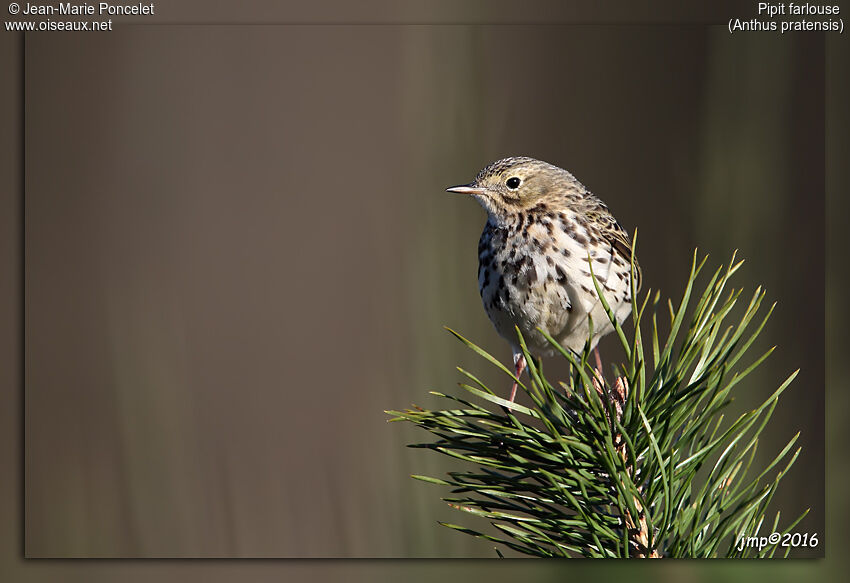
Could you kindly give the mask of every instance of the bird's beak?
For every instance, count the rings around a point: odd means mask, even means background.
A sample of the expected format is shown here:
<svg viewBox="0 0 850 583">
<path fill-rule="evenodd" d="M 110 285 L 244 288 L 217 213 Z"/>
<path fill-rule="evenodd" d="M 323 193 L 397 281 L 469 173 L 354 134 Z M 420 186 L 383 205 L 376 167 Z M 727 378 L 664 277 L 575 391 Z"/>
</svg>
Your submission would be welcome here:
<svg viewBox="0 0 850 583">
<path fill-rule="evenodd" d="M 481 187 L 475 187 L 468 185 L 458 185 L 446 189 L 447 192 L 458 193 L 462 194 L 475 195 L 482 195 L 486 193 L 486 189 Z"/>
</svg>

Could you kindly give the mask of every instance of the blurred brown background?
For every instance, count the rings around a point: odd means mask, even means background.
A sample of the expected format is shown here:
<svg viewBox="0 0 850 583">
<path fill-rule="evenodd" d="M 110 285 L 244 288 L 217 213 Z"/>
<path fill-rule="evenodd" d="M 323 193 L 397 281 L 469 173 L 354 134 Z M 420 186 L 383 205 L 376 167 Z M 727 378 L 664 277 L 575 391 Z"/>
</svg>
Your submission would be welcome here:
<svg viewBox="0 0 850 583">
<path fill-rule="evenodd" d="M 462 520 L 438 501 L 439 489 L 409 480 L 410 472 L 438 474 L 449 466 L 402 445 L 425 436 L 386 423 L 382 410 L 415 403 L 437 407 L 427 388 L 452 389 L 455 365 L 486 370 L 441 330 L 448 324 L 507 358 L 507 351 L 486 321 L 475 286 L 475 246 L 484 218 L 476 204 L 441 193 L 444 186 L 469 180 L 483 163 L 508 154 L 531 154 L 568 168 L 605 200 L 626 228 L 638 227 L 647 285 L 678 295 L 693 246 L 711 253 L 715 265 L 737 248 L 749 262 L 737 281 L 751 289 L 762 282 L 780 304 L 761 344 L 780 346 L 763 371 L 740 392 L 741 407 L 765 397 L 795 367 L 804 370 L 776 412 L 763 457 L 801 429 L 803 454 L 773 503 L 788 517 L 812 507 L 799 531 L 823 532 L 824 184 L 824 40 L 819 36 L 728 35 L 722 28 L 659 26 L 234 26 L 228 27 L 134 27 L 109 36 L 31 35 L 26 41 L 26 274 L 25 547 L 27 556 L 236 556 L 263 557 L 390 556 L 493 556 L 489 545 L 440 529 L 435 520 Z"/>
</svg>

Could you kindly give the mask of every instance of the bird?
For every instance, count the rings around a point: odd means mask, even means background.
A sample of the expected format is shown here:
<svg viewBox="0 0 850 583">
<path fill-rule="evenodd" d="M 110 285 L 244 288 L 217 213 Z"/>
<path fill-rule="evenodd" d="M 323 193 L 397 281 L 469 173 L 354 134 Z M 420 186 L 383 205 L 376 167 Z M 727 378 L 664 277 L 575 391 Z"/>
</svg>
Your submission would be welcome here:
<svg viewBox="0 0 850 583">
<path fill-rule="evenodd" d="M 602 368 L 597 345 L 600 338 L 615 330 L 595 290 L 591 269 L 617 321 L 621 324 L 631 311 L 633 248 L 629 234 L 616 220 L 606 205 L 569 172 L 555 165 L 528 156 L 514 156 L 495 161 L 480 170 L 471 183 L 446 188 L 448 192 L 473 196 L 486 212 L 487 218 L 478 246 L 478 286 L 485 311 L 496 330 L 510 345 L 516 378 L 520 377 L 527 364 L 518 340 L 517 329 L 521 332 L 530 355 L 537 359 L 554 355 L 556 349 L 540 331 L 545 331 L 564 348 L 580 355 L 587 342 L 597 358 L 597 373 Z M 640 289 L 641 269 L 634 259 L 635 291 Z M 516 379 L 511 387 L 509 402 L 514 403 L 517 387 Z"/>
</svg>

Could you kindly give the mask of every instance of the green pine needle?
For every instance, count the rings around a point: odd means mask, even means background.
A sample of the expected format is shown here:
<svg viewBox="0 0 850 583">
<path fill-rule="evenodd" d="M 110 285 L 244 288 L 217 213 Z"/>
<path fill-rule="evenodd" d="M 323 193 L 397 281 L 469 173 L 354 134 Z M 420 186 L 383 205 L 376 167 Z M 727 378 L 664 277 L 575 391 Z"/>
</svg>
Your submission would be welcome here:
<svg viewBox="0 0 850 583">
<path fill-rule="evenodd" d="M 452 402 L 452 409 L 388 411 L 394 421 L 406 420 L 429 431 L 437 441 L 410 445 L 454 457 L 464 465 L 443 479 L 413 474 L 415 479 L 451 489 L 452 496 L 443 498 L 452 507 L 488 521 L 502 536 L 495 536 L 454 524 L 439 524 L 524 554 L 543 557 L 773 557 L 777 546 L 737 548 L 740 536 L 755 536 L 763 525 L 772 524 L 772 532 L 788 532 L 805 514 L 780 531 L 779 513 L 767 520 L 768 507 L 779 483 L 798 457 L 797 434 L 761 469 L 753 465 L 760 438 L 783 392 L 798 373 L 794 372 L 760 405 L 725 423 L 723 414 L 735 387 L 769 356 L 773 348 L 742 366 L 737 366 L 766 324 L 774 306 L 757 319 L 765 293 L 761 287 L 755 291 L 741 317 L 732 326 L 726 323 L 741 296 L 741 289 L 727 289 L 727 284 L 742 263 L 733 256 L 728 267 L 716 269 L 701 293 L 695 288 L 706 258 L 698 262 L 696 251 L 679 308 L 650 290 L 641 302 L 633 289 L 633 338 L 629 338 L 606 305 L 626 359 L 620 370 L 628 390 L 617 394 L 617 386 L 600 386 L 586 351 L 576 356 L 548 338 L 557 352 L 571 363 L 572 378 L 555 384 L 546 378 L 518 335 L 528 363 L 530 379 L 518 385 L 530 398 L 531 406 L 508 402 L 469 371 L 458 369 L 472 384 L 460 383 L 466 398 L 437 392 L 431 393 Z M 517 380 L 511 369 L 458 332 L 448 331 L 512 380 Z M 657 310 L 669 311 L 671 333 L 660 339 Z M 647 316 L 651 321 L 647 353 L 641 326 Z"/>
</svg>

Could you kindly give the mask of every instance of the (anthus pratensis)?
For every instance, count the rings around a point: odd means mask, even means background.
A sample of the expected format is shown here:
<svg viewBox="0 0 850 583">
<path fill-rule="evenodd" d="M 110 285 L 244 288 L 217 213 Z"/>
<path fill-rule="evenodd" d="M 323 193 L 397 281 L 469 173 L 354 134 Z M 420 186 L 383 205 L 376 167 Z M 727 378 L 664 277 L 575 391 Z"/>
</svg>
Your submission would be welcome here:
<svg viewBox="0 0 850 583">
<path fill-rule="evenodd" d="M 567 349 L 580 354 L 590 334 L 589 316 L 594 326 L 589 348 L 595 349 L 600 338 L 614 329 L 597 295 L 590 271 L 591 266 L 605 298 L 620 323 L 631 312 L 631 239 L 603 203 L 569 172 L 551 164 L 528 157 L 511 157 L 494 162 L 482 169 L 470 184 L 451 187 L 446 191 L 474 196 L 487 212 L 488 218 L 479 242 L 479 288 L 485 311 L 498 332 L 511 345 L 517 378 L 521 375 L 526 363 L 518 343 L 515 327 L 519 328 L 532 355 L 538 357 L 554 355 L 555 350 L 538 329 L 542 329 Z M 635 261 L 636 289 L 640 286 L 640 270 Z M 509 400 L 514 401 L 517 385 L 514 381 Z M 596 350 L 597 366 L 601 368 Z"/>
</svg>

